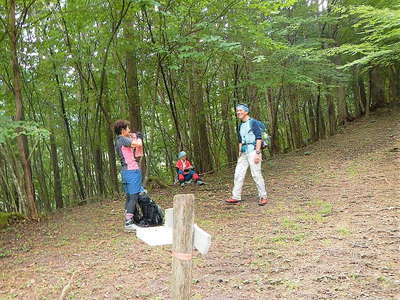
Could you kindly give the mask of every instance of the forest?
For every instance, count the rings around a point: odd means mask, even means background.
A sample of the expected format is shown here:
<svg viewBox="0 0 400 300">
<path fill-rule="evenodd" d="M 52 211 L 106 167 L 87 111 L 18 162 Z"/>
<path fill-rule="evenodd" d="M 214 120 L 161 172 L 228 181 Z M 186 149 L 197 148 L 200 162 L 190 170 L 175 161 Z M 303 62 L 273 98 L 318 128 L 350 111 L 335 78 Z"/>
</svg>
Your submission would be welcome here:
<svg viewBox="0 0 400 300">
<path fill-rule="evenodd" d="M 121 192 L 119 180 L 119 163 L 116 158 L 112 125 L 116 119 L 129 119 L 132 129 L 143 133 L 145 154 L 142 164 L 145 185 L 151 177 L 170 185 L 175 175 L 174 164 L 178 151 L 186 150 L 199 173 L 215 172 L 235 163 L 237 158 L 237 148 L 235 107 L 239 102 L 250 105 L 251 115 L 267 124 L 272 144 L 265 155 L 273 156 L 299 149 L 340 132 L 343 125 L 368 116 L 377 109 L 391 106 L 400 101 L 400 4 L 398 0 L 238 0 L 225 1 L 205 0 L 90 0 L 2 0 L 0 9 L 0 212 L 16 212 L 34 219 L 60 208 L 80 205 L 92 199 L 110 198 Z"/>
</svg>

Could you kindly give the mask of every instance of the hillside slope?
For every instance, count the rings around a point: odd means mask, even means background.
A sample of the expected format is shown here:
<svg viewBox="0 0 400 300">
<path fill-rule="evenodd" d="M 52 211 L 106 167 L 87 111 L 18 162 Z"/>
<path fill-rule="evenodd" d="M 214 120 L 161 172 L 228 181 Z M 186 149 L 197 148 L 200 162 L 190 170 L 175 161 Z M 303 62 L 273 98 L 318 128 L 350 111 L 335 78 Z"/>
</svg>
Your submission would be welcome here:
<svg viewBox="0 0 400 300">
<path fill-rule="evenodd" d="M 350 123 L 340 134 L 296 152 L 277 157 L 264 163 L 264 173 L 271 201 L 266 207 L 258 207 L 255 188 L 249 176 L 246 181 L 244 191 L 245 201 L 240 205 L 228 206 L 221 201 L 229 196 L 232 186 L 233 168 L 206 178 L 208 184 L 201 187 L 189 186 L 153 191 L 151 196 L 164 207 L 172 207 L 173 194 L 194 192 L 196 196 L 196 222 L 213 236 L 212 248 L 207 256 L 195 255 L 193 271 L 193 299 L 398 299 L 400 295 L 400 130 L 399 109 L 378 111 L 371 118 Z M 67 299 L 169 299 L 169 280 L 171 272 L 170 246 L 152 248 L 137 240 L 134 235 L 123 232 L 121 216 L 123 200 L 103 202 L 61 211 L 40 224 L 23 224 L 1 231 L 0 250 L 0 299 L 56 299 L 68 284 Z"/>
</svg>

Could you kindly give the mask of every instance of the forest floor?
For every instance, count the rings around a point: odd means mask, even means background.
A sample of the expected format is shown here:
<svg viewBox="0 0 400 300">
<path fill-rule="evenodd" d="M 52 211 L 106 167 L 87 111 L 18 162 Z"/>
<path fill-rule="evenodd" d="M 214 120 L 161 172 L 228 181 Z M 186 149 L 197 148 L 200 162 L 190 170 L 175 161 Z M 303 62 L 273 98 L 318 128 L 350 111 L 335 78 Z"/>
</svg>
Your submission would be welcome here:
<svg viewBox="0 0 400 300">
<path fill-rule="evenodd" d="M 222 201 L 230 196 L 233 178 L 233 168 L 206 178 L 208 184 L 200 187 L 192 186 L 153 190 L 150 196 L 165 208 L 172 207 L 173 196 L 178 193 L 194 193 L 196 198 L 195 219 L 197 224 L 212 235 L 212 245 L 209 253 L 205 257 L 196 252 L 193 262 L 192 299 L 400 299 L 400 109 L 383 109 L 365 119 L 352 122 L 334 136 L 295 152 L 265 160 L 263 170 L 269 192 L 270 203 L 264 207 L 257 206 L 255 185 L 248 175 L 243 192 L 245 200 L 241 205 L 227 205 Z M 60 211 L 41 223 L 26 223 L 7 228 L 0 233 L 0 299 L 57 299 L 65 290 L 67 299 L 169 299 L 169 284 L 171 273 L 171 246 L 151 247 L 136 238 L 134 234 L 123 232 L 121 216 L 123 199 L 116 201 L 105 201 Z"/>
</svg>

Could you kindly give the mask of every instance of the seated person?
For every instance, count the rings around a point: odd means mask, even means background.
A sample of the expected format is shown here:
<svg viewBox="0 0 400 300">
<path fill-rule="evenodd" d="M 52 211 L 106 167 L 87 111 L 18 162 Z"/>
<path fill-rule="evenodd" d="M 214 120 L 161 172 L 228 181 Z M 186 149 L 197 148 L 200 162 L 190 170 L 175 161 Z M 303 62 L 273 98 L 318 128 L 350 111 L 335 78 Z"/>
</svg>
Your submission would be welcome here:
<svg viewBox="0 0 400 300">
<path fill-rule="evenodd" d="M 187 182 L 191 180 L 191 179 L 199 185 L 201 185 L 204 183 L 199 179 L 199 175 L 194 171 L 193 167 L 190 162 L 187 158 L 187 156 L 186 152 L 182 151 L 178 154 L 178 160 L 176 163 L 176 170 L 178 175 L 178 179 L 181 186 L 184 186 L 185 182 Z"/>
</svg>

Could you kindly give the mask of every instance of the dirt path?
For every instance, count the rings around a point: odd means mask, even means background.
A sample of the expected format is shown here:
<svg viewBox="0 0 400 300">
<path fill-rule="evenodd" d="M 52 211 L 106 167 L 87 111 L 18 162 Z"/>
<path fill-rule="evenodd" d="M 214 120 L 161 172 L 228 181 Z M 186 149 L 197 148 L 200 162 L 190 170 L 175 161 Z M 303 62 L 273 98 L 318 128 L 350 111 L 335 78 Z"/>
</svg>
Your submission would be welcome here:
<svg viewBox="0 0 400 300">
<path fill-rule="evenodd" d="M 232 185 L 232 170 L 219 175 L 218 179 L 208 177 L 207 182 L 214 180 L 215 184 L 202 187 L 186 187 L 183 191 L 196 193 L 196 222 L 214 237 L 210 253 L 204 257 L 197 254 L 194 260 L 192 299 L 400 299 L 400 151 L 400 131 L 399 110 L 391 112 L 385 110 L 377 113 L 368 120 L 361 120 L 347 126 L 340 134 L 295 153 L 281 156 L 264 164 L 271 201 L 265 208 L 256 206 L 255 188 L 250 178 L 247 179 L 244 194 L 246 201 L 239 206 L 228 206 L 220 201 L 229 196 Z M 153 248 L 145 245 L 133 235 L 122 232 L 121 215 L 121 202 L 113 201 L 65 210 L 43 223 L 13 227 L 1 232 L 0 257 L 0 299 L 57 299 L 66 286 L 67 299 L 169 299 L 169 284 L 171 261 L 169 246 Z M 181 188 L 153 192 L 152 196 L 164 207 L 171 207 L 173 194 L 182 192 Z"/>
</svg>

